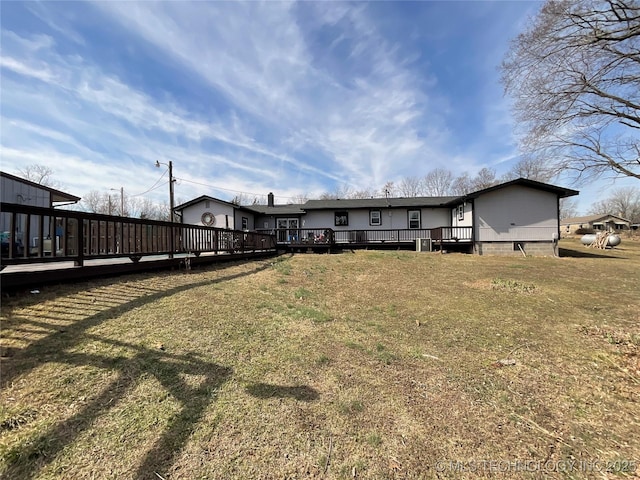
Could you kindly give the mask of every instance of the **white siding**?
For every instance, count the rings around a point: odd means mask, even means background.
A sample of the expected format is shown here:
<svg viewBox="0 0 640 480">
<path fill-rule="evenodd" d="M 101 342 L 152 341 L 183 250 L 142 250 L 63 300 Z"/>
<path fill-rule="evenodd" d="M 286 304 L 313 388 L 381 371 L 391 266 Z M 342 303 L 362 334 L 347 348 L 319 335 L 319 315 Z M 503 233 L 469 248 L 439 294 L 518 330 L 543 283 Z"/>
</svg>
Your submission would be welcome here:
<svg viewBox="0 0 640 480">
<path fill-rule="evenodd" d="M 209 200 L 210 204 L 208 209 L 206 206 L 205 200 L 204 200 L 194 205 L 192 205 L 182 210 L 182 223 L 194 225 L 203 225 L 202 220 L 202 216 L 205 212 L 209 212 L 213 214 L 215 218 L 215 224 L 210 226 L 220 228 L 225 228 L 228 220 L 228 228 L 234 229 L 234 208 L 233 206 L 217 202 L 213 200 Z"/>
<path fill-rule="evenodd" d="M 373 230 L 408 229 L 408 211 L 413 209 L 378 209 L 374 208 L 371 210 L 380 210 L 382 223 L 378 226 L 371 226 L 369 220 L 369 209 L 339 210 L 341 209 L 319 211 L 313 210 L 307 212 L 302 218 L 302 228 L 331 228 L 337 231 L 342 230 Z M 421 228 L 425 229 L 430 228 L 434 228 L 449 225 L 449 210 L 441 208 L 439 209 L 427 208 L 415 208 L 421 210 Z M 335 226 L 335 212 L 348 211 L 348 226 Z"/>
<path fill-rule="evenodd" d="M 463 218 L 460 220 L 459 215 L 458 206 L 457 206 L 451 210 L 451 226 L 456 227 L 468 227 L 473 226 L 473 202 L 465 202 L 462 204 L 463 210 Z"/>
<path fill-rule="evenodd" d="M 475 233 L 477 241 L 551 241 L 558 232 L 558 217 L 557 194 L 521 186 L 514 185 L 493 191 L 482 195 L 475 200 L 475 207 L 477 218 Z"/>
</svg>

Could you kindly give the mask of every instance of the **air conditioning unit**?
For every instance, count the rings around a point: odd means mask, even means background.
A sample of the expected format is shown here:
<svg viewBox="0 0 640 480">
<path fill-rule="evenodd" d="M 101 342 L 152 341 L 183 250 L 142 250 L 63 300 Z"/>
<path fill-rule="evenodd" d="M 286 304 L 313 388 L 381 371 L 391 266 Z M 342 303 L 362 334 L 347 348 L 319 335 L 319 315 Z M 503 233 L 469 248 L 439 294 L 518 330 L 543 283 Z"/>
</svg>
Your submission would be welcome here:
<svg viewBox="0 0 640 480">
<path fill-rule="evenodd" d="M 419 238 L 417 239 L 416 240 L 416 251 L 419 252 L 428 252 L 432 251 L 432 246 L 431 239 L 429 238 Z"/>
</svg>

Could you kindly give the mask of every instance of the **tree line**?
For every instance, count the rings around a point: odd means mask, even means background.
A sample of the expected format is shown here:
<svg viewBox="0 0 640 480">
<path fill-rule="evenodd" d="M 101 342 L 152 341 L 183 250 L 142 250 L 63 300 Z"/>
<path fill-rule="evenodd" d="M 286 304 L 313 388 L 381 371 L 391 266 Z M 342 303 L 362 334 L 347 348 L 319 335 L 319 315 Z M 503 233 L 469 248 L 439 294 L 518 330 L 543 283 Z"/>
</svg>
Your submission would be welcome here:
<svg viewBox="0 0 640 480">
<path fill-rule="evenodd" d="M 169 206 L 166 202 L 162 204 L 158 204 L 145 197 L 134 197 L 121 190 L 110 190 L 106 191 L 92 190 L 83 196 L 78 206 L 81 210 L 93 213 L 122 216 L 145 219 L 168 221 L 170 217 L 169 212 Z M 52 168 L 38 164 L 26 166 L 18 171 L 18 176 L 35 183 L 57 189 L 65 188 L 55 177 L 55 173 Z"/>
<path fill-rule="evenodd" d="M 548 182 L 554 179 L 552 173 L 537 161 L 527 159 L 519 161 L 506 175 L 496 176 L 495 169 L 483 168 L 475 175 L 464 174 L 456 176 L 449 170 L 440 168 L 435 169 L 422 176 L 406 177 L 396 182 L 388 181 L 381 188 L 357 189 L 345 184 L 337 186 L 334 190 L 322 193 L 318 199 L 350 199 L 434 196 L 460 196 L 518 178 L 523 178 L 543 182 Z M 165 221 L 169 219 L 169 207 L 167 203 L 157 204 L 147 198 L 130 196 L 125 193 L 121 198 L 121 191 L 103 191 L 93 190 L 84 195 L 80 203 L 80 208 L 88 212 Z M 640 223 L 640 190 L 636 187 L 621 187 L 611 191 L 607 197 L 593 203 L 587 213 L 592 214 L 614 214 L 629 220 L 633 223 Z M 61 188 L 60 183 L 55 180 L 52 169 L 36 165 L 32 165 L 19 171 L 19 175 L 28 180 L 54 188 Z M 577 201 L 571 198 L 561 200 L 560 218 L 578 217 Z M 231 202 L 240 205 L 266 205 L 266 196 L 251 196 L 247 194 L 238 194 Z M 291 203 L 302 204 L 309 200 L 309 195 L 300 194 L 291 199 Z M 178 205 L 184 201 L 178 200 Z"/>
</svg>

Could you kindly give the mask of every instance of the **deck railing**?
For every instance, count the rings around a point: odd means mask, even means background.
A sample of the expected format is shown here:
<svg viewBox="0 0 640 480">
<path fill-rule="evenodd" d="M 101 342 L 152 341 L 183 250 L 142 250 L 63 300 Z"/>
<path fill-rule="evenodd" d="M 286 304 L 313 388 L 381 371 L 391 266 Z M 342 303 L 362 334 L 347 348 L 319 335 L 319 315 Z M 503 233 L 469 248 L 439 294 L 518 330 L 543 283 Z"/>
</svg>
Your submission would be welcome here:
<svg viewBox="0 0 640 480">
<path fill-rule="evenodd" d="M 473 227 L 451 227 L 445 226 L 431 229 L 431 240 L 436 241 L 454 242 L 463 241 L 471 241 L 473 238 Z"/>
<path fill-rule="evenodd" d="M 277 244 L 285 244 L 295 246 L 306 245 L 313 246 L 351 244 L 412 244 L 417 239 L 424 238 L 439 242 L 470 242 L 472 238 L 472 227 L 439 227 L 428 229 L 368 229 L 346 230 L 334 230 L 330 228 L 308 228 L 260 230 L 264 232 L 271 232 L 280 240 Z"/>
<path fill-rule="evenodd" d="M 277 248 L 275 235 L 267 233 L 248 232 L 193 225 L 98 214 L 75 211 L 2 203 L 0 207 L 0 229 L 2 233 L 2 265 L 56 261 L 74 261 L 76 265 L 83 265 L 84 260 L 118 257 L 128 257 L 135 262 L 148 255 L 200 254 L 205 252 L 226 253 L 271 250 Z"/>
</svg>

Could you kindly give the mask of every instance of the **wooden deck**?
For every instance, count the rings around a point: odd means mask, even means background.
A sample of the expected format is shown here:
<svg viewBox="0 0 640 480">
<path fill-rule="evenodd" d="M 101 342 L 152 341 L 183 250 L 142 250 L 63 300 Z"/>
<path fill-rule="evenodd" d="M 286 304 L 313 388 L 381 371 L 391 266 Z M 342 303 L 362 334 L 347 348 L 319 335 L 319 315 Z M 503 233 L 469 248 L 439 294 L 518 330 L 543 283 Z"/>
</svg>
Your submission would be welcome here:
<svg viewBox="0 0 640 480">
<path fill-rule="evenodd" d="M 473 227 L 438 227 L 429 229 L 400 229 L 336 230 L 329 228 L 312 228 L 261 230 L 274 234 L 277 240 L 277 247 L 293 251 L 330 251 L 343 249 L 370 248 L 394 248 L 415 249 L 417 239 L 429 240 L 432 250 L 457 249 L 464 251 L 471 250 L 473 243 Z"/>
<path fill-rule="evenodd" d="M 473 244 L 472 227 L 440 227 L 428 229 L 403 229 L 335 230 L 331 228 L 274 230 L 250 232 L 97 214 L 75 211 L 2 203 L 0 212 L 3 228 L 1 270 L 0 276 L 3 289 L 70 280 L 79 280 L 93 276 L 114 275 L 160 268 L 189 268 L 193 265 L 266 257 L 283 251 L 306 252 L 331 252 L 345 249 L 368 248 L 393 248 L 416 249 L 417 239 L 430 250 L 456 249 L 469 252 Z"/>
<path fill-rule="evenodd" d="M 87 213 L 75 211 L 2 203 L 0 207 L 2 224 L 6 232 L 3 236 L 1 264 L 1 280 L 3 289 L 54 281 L 75 280 L 92 276 L 119 274 L 156 268 L 184 268 L 200 264 L 261 257 L 277 254 L 278 249 L 274 234 L 247 232 L 200 226 Z"/>
</svg>

